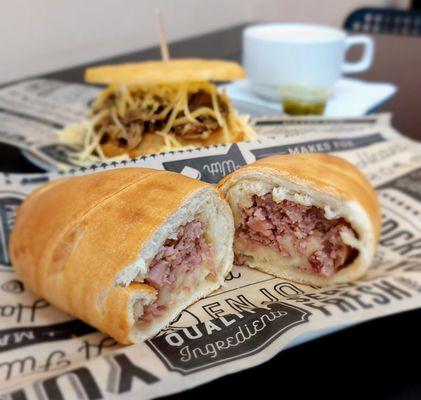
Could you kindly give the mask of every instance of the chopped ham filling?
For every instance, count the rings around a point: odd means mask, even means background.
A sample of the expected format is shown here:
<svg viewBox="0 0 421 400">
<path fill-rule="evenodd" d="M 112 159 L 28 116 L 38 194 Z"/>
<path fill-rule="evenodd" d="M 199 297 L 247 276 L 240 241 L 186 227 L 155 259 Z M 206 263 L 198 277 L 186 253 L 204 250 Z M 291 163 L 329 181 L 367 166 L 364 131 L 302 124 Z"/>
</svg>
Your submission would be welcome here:
<svg viewBox="0 0 421 400">
<path fill-rule="evenodd" d="M 153 318 L 162 315 L 175 298 L 173 297 L 183 290 L 189 290 L 196 287 L 200 282 L 199 280 L 203 274 L 200 267 L 209 257 L 211 248 L 204 239 L 204 228 L 202 223 L 196 219 L 180 227 L 177 233 L 173 237 L 166 240 L 161 250 L 156 254 L 149 266 L 148 274 L 145 279 L 145 283 L 152 286 L 159 291 L 158 299 L 153 303 L 145 307 L 142 321 L 147 322 L 151 322 Z M 210 269 L 207 269 L 203 272 L 207 274 L 211 273 Z"/>
<path fill-rule="evenodd" d="M 341 231 L 347 231 L 356 236 L 349 223 L 342 218 L 330 219 L 326 218 L 322 209 L 314 206 L 306 206 L 285 200 L 278 203 L 274 201 L 272 193 L 268 193 L 262 196 L 253 195 L 253 203 L 251 207 L 242 210 L 242 222 L 236 232 L 237 237 L 246 241 L 251 246 L 265 246 L 277 250 L 281 257 L 299 257 L 304 261 L 298 268 L 323 276 L 330 276 L 351 262 L 357 256 L 357 251 L 344 243 L 341 235 Z M 240 263 L 244 263 L 246 258 L 240 253 L 236 258 Z"/>
</svg>

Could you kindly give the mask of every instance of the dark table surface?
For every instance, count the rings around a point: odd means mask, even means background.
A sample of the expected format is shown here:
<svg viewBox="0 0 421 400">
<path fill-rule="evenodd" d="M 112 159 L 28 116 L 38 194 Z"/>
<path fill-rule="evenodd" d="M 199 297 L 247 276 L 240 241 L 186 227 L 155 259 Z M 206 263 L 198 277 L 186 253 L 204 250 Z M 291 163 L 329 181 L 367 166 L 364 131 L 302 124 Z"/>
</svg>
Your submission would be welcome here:
<svg viewBox="0 0 421 400">
<path fill-rule="evenodd" d="M 418 364 L 421 360 L 420 334 L 418 330 L 421 326 L 421 309 L 371 321 L 324 337 L 280 353 L 270 361 L 260 366 L 228 376 L 172 397 L 182 399 L 195 399 L 207 396 L 231 396 L 238 399 L 258 396 L 267 398 L 289 396 L 297 398 L 332 398 L 339 399 L 346 398 L 421 399 L 421 376 Z M 421 110 L 419 101 L 421 93 L 421 38 L 375 35 L 376 49 L 375 63 L 366 73 L 355 76 L 366 80 L 391 82 L 397 85 L 399 90 L 396 96 L 381 106 L 379 110 L 393 112 L 393 124 L 402 134 L 421 141 Z M 170 45 L 171 57 L 184 57 L 225 58 L 239 61 L 241 57 L 241 32 L 244 26 L 238 26 L 191 39 L 180 41 Z M 35 172 L 41 171 L 27 162 L 16 149 L 0 144 L 0 171 Z M 72 82 L 82 82 L 85 65 L 42 76 Z M 111 59 L 105 62 L 123 62 L 159 58 L 159 48 L 153 48 Z M 103 64 L 103 60 L 89 65 Z"/>
</svg>

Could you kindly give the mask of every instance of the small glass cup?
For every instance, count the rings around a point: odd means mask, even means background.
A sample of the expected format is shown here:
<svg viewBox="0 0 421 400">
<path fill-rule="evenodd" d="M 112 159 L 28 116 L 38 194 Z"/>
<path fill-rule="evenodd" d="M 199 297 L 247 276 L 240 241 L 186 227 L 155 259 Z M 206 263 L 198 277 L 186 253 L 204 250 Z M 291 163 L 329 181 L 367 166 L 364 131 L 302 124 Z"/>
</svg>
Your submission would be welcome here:
<svg viewBox="0 0 421 400">
<path fill-rule="evenodd" d="M 279 93 L 284 112 L 289 115 L 297 116 L 301 115 L 323 115 L 325 110 L 327 101 L 329 97 L 329 91 L 326 89 L 302 85 L 289 85 L 287 86 L 283 86 L 279 88 Z"/>
</svg>

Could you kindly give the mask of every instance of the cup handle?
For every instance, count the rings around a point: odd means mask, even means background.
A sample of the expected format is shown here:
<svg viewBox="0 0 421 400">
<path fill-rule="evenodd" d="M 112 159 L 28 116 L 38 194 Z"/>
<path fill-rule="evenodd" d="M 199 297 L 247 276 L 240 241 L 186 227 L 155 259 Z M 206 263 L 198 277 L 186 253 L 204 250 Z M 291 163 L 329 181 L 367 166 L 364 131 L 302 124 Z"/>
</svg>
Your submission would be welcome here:
<svg viewBox="0 0 421 400">
<path fill-rule="evenodd" d="M 374 55 L 374 42 L 372 38 L 368 36 L 364 35 L 357 35 L 355 36 L 347 37 L 345 41 L 345 55 L 351 47 L 355 45 L 363 45 L 363 53 L 361 59 L 358 61 L 350 63 L 351 62 L 344 62 L 342 66 L 342 71 L 345 73 L 355 73 L 362 72 L 370 68 L 373 61 Z"/>
</svg>

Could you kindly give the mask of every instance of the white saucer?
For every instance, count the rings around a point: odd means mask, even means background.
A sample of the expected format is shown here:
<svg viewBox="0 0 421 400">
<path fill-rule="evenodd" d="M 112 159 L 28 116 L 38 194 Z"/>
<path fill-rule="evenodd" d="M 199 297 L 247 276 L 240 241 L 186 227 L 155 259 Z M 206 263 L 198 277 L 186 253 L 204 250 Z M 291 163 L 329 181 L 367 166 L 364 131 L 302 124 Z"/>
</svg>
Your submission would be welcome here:
<svg viewBox="0 0 421 400">
<path fill-rule="evenodd" d="M 397 90 L 395 85 L 388 83 L 369 82 L 353 79 L 343 78 L 336 83 L 331 96 L 328 102 L 324 115 L 330 117 L 351 117 L 362 116 L 375 109 L 392 96 Z M 235 108 L 238 108 L 241 113 L 246 104 L 250 110 L 257 109 L 263 111 L 267 114 L 282 113 L 282 106 L 280 102 L 274 102 L 258 97 L 251 88 L 248 80 L 241 80 L 222 86 L 233 103 Z M 237 107 L 236 104 L 243 104 L 243 106 Z M 251 116 L 261 116 L 262 114 L 258 115 L 255 114 Z"/>
</svg>

